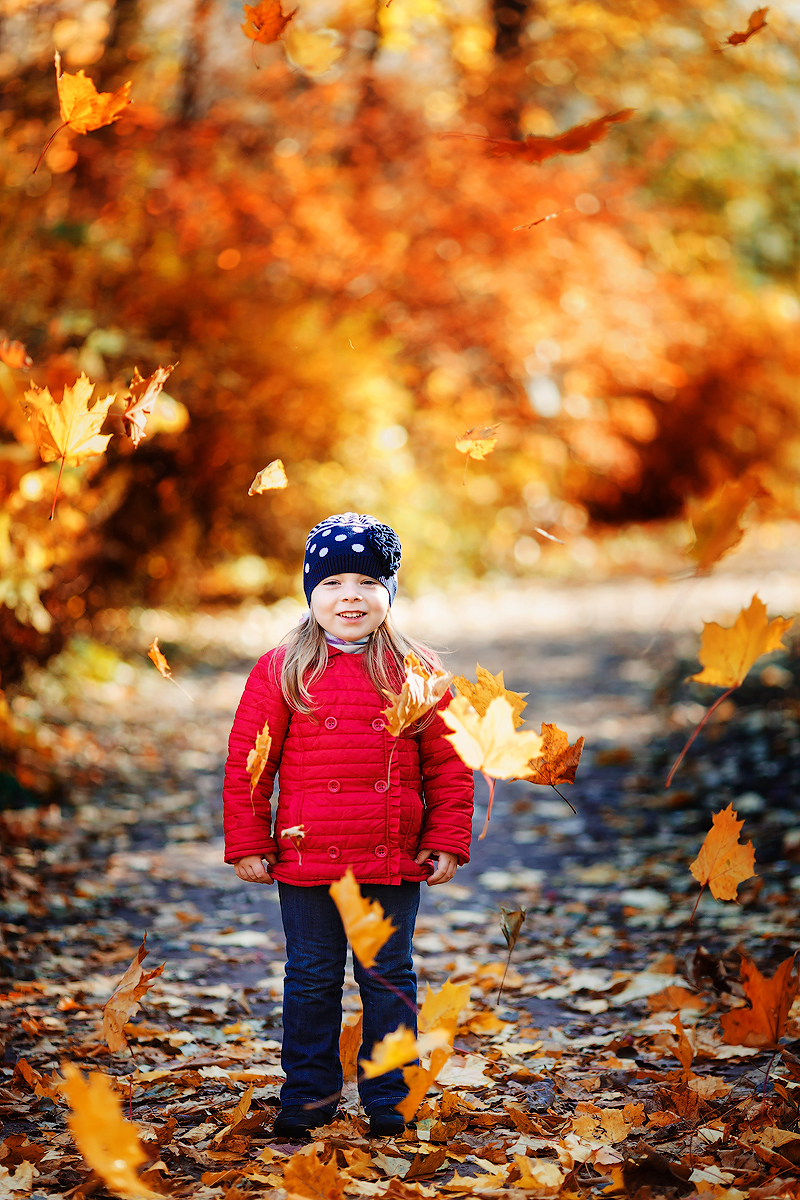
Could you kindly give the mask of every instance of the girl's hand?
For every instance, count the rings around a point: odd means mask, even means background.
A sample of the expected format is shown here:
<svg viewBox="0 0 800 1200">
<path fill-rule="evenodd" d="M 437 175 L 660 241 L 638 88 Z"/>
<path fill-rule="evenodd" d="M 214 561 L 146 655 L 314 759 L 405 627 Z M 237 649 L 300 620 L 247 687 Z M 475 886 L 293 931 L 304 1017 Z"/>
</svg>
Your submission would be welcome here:
<svg viewBox="0 0 800 1200">
<path fill-rule="evenodd" d="M 421 849 L 416 856 L 415 862 L 420 865 L 432 857 L 438 858 L 438 864 L 434 872 L 427 880 L 428 887 L 445 883 L 451 880 L 455 874 L 458 866 L 458 857 L 454 853 L 427 849 Z"/>
<path fill-rule="evenodd" d="M 263 855 L 248 855 L 238 860 L 235 864 L 235 872 L 242 881 L 271 885 L 274 881 L 268 867 L 274 866 L 277 860 L 277 856 L 271 853 Z"/>
</svg>

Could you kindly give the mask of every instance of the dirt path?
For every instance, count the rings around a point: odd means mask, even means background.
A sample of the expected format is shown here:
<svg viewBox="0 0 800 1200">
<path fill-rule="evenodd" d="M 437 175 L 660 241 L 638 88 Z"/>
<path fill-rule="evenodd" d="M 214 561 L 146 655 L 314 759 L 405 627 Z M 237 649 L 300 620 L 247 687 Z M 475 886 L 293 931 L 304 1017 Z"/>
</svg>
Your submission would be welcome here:
<svg viewBox="0 0 800 1200">
<path fill-rule="evenodd" d="M 580 1045 L 625 1044 L 650 1070 L 670 1051 L 666 987 L 691 987 L 691 958 L 701 944 L 714 953 L 749 945 L 769 970 L 795 949 L 799 832 L 796 682 L 716 728 L 670 794 L 662 788 L 669 752 L 658 748 L 669 714 L 683 722 L 687 701 L 654 709 L 653 690 L 680 654 L 692 654 L 694 642 L 687 628 L 698 616 L 686 610 L 670 632 L 658 629 L 676 596 L 660 594 L 658 606 L 621 588 L 547 597 L 532 614 L 521 599 L 484 598 L 452 621 L 450 669 L 474 675 L 475 662 L 505 673 L 507 686 L 529 692 L 530 723 L 548 720 L 588 740 L 577 783 L 569 792 L 577 816 L 549 789 L 501 783 L 488 836 L 475 842 L 472 861 L 447 888 L 425 889 L 415 945 L 420 978 L 438 986 L 446 977 L 469 982 L 479 1011 L 455 1043 L 460 1055 L 500 1054 L 509 1037 L 539 1038 L 539 1072 L 502 1077 L 505 1096 L 523 1093 L 531 1110 L 564 1115 L 582 1093 L 552 1082 L 549 1065 L 571 1052 L 578 1076 L 596 1051 Z M 283 943 L 275 890 L 243 886 L 221 861 L 220 786 L 228 729 L 251 662 L 295 617 L 288 604 L 281 611 L 183 624 L 168 614 L 142 614 L 133 638 L 146 645 L 160 622 L 167 651 L 192 702 L 141 659 L 105 662 L 92 647 L 37 681 L 36 694 L 17 702 L 19 712 L 42 712 L 66 791 L 61 810 L 7 812 L 6 829 L 18 839 L 9 883 L 2 966 L 8 976 L 6 1070 L 10 1083 L 19 1056 L 43 1073 L 63 1059 L 102 1062 L 104 1071 L 126 1077 L 130 1060 L 105 1052 L 95 1024 L 101 1005 L 147 929 L 152 962 L 167 961 L 163 979 L 149 996 L 135 1055 L 141 1070 L 191 1073 L 185 1103 L 156 1081 L 138 1082 L 133 1106 L 139 1118 L 156 1123 L 184 1111 L 192 1131 L 210 1110 L 242 1092 L 231 1066 L 263 1073 L 260 1098 L 265 1107 L 276 1089 Z M 745 905 L 724 905 L 704 896 L 693 926 L 688 923 L 697 888 L 687 869 L 716 809 L 733 799 L 757 844 L 760 880 L 741 889 Z M 8 1132 L 60 1138 L 62 1118 L 42 1099 L 26 1107 L 8 1091 L 0 1111 Z M 707 1069 L 748 1095 L 769 1057 L 750 1051 L 727 1055 L 710 1034 Z M 492 1011 L 491 999 L 504 956 L 499 904 L 528 908 L 502 1008 Z M 173 1151 L 187 1180 L 225 1160 L 200 1137 Z M 81 1179 L 78 1161 L 63 1161 L 42 1194 L 52 1195 Z M 622 1088 L 616 1059 L 602 1087 L 628 1102 L 638 1093 Z M 442 618 L 431 601 L 416 608 L 421 635 Z M 728 585 L 728 605 L 750 597 L 750 579 Z M 485 818 L 486 789 L 479 782 L 475 837 Z M 686 1129 L 670 1130 L 676 1153 Z M 358 1007 L 350 980 L 345 1008 Z M 615 604 L 621 629 L 607 629 Z M 462 1160 L 461 1174 L 479 1170 Z M 72 1010 L 55 1005 L 68 996 Z"/>
</svg>

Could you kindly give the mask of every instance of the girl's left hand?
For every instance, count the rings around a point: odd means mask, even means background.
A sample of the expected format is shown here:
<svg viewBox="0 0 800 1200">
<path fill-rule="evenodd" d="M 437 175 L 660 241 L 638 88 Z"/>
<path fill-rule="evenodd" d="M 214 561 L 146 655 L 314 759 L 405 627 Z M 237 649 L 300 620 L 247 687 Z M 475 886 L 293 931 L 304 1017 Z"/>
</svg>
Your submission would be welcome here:
<svg viewBox="0 0 800 1200">
<path fill-rule="evenodd" d="M 432 886 L 445 883 L 451 880 L 455 874 L 458 866 L 458 857 L 455 853 L 426 849 L 421 849 L 416 856 L 415 862 L 420 865 L 432 857 L 438 858 L 438 864 L 432 875 L 428 877 L 427 882 L 428 886 Z"/>
</svg>

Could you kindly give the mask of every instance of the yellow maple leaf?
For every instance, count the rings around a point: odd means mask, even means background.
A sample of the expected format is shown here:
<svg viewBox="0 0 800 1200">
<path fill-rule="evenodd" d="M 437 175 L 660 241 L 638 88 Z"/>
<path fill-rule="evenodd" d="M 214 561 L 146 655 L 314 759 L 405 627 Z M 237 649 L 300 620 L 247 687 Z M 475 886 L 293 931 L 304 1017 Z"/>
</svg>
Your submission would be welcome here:
<svg viewBox="0 0 800 1200">
<path fill-rule="evenodd" d="M 453 683 L 460 694 L 466 697 L 479 715 L 484 716 L 491 700 L 499 696 L 504 697 L 512 705 L 514 726 L 518 727 L 522 722 L 522 713 L 527 705 L 525 698 L 529 693 L 518 693 L 505 688 L 502 669 L 496 676 L 478 663 L 476 667 L 476 682 L 474 683 L 463 676 L 454 676 Z"/>
<path fill-rule="evenodd" d="M 728 689 L 740 685 L 757 659 L 764 654 L 784 647 L 782 639 L 794 620 L 777 617 L 768 623 L 766 606 L 755 594 L 748 609 L 742 609 L 732 627 L 724 627 L 714 622 L 704 622 L 701 646 L 698 657 L 704 669 L 691 677 L 694 681 Z"/>
<path fill-rule="evenodd" d="M 104 453 L 111 435 L 102 435 L 100 431 L 114 398 L 112 394 L 88 407 L 95 387 L 84 373 L 73 386 L 65 386 L 61 401 L 55 401 L 47 387 L 41 388 L 34 384 L 26 392 L 20 403 L 30 424 L 32 433 L 43 462 L 62 461 L 50 516 L 54 511 L 62 472 L 65 464 L 77 466 L 87 459 Z"/>
<path fill-rule="evenodd" d="M 271 462 L 257 474 L 248 491 L 248 495 L 257 495 L 269 490 L 282 490 L 288 486 L 288 480 L 282 460 L 276 459 Z"/>
<path fill-rule="evenodd" d="M 377 900 L 369 900 L 364 897 L 351 869 L 349 867 L 342 878 L 330 885 L 329 892 L 336 905 L 343 923 L 345 933 L 356 956 L 364 967 L 370 969 L 374 964 L 377 953 L 397 928 L 384 915 L 383 908 Z"/>
<path fill-rule="evenodd" d="M 391 703 L 384 711 L 388 733 L 396 738 L 411 724 L 437 704 L 446 692 L 452 676 L 443 670 L 428 670 L 415 653 L 409 653 L 403 660 L 405 676 L 399 695 L 384 690 Z"/>
<path fill-rule="evenodd" d="M 497 434 L 498 424 L 493 426 L 472 428 L 456 439 L 455 446 L 458 451 L 476 460 L 484 460 L 488 454 L 494 450 L 497 440 Z"/>
<path fill-rule="evenodd" d="M 696 562 L 698 571 L 705 571 L 740 542 L 744 532 L 739 523 L 742 514 L 759 489 L 759 481 L 746 474 L 741 480 L 727 480 L 706 502 L 694 499 L 687 500 L 686 511 L 696 540 L 686 553 Z"/>
<path fill-rule="evenodd" d="M 139 1140 L 137 1126 L 124 1120 L 121 1112 L 119 1098 L 107 1076 L 99 1072 L 92 1072 L 87 1079 L 73 1064 L 65 1063 L 61 1066 L 65 1081 L 63 1089 L 72 1110 L 68 1120 L 76 1145 L 86 1162 L 103 1180 L 110 1190 L 123 1197 L 129 1197 L 135 1200 L 160 1196 L 145 1185 L 135 1170 L 149 1158 Z"/>
<path fill-rule="evenodd" d="M 730 803 L 725 809 L 713 814 L 712 825 L 704 840 L 697 858 L 690 866 L 691 873 L 700 883 L 702 888 L 708 885 L 715 899 L 736 900 L 738 884 L 754 876 L 754 850 L 752 842 L 742 845 L 738 841 L 745 820 L 737 820 L 737 814 Z"/>
<path fill-rule="evenodd" d="M 87 78 L 82 68 L 74 75 L 61 73 L 61 57 L 56 49 L 55 64 L 61 121 L 81 135 L 116 121 L 130 102 L 130 80 L 114 93 L 98 93 L 92 80 Z"/>
<path fill-rule="evenodd" d="M 417 1040 L 409 1028 L 401 1025 L 373 1046 L 371 1060 L 359 1060 L 365 1077 L 372 1078 L 401 1067 L 415 1059 L 431 1055 L 435 1049 L 450 1049 L 446 1031 L 439 1029 L 432 1030 Z"/>
<path fill-rule="evenodd" d="M 426 996 L 418 1014 L 418 1028 L 424 1032 L 443 1027 L 447 1031 L 452 1042 L 461 1012 L 470 1000 L 470 984 L 455 985 L 448 980 L 436 991 L 432 990 L 430 984 L 426 984 Z"/>
<path fill-rule="evenodd" d="M 287 57 L 291 63 L 308 75 L 314 77 L 326 74 L 335 64 L 343 54 L 344 50 L 340 43 L 338 31 L 331 29 L 309 30 L 295 24 L 282 38 Z"/>
<path fill-rule="evenodd" d="M 494 791 L 494 779 L 518 778 L 526 771 L 531 760 L 541 755 L 543 738 L 532 731 L 514 731 L 514 709 L 504 695 L 491 700 L 484 715 L 480 715 L 464 696 L 458 695 L 442 713 L 443 720 L 454 732 L 446 736 L 464 763 L 473 770 L 481 770 L 490 781 L 490 793 L 485 822 L 479 840 L 485 838 L 491 815 Z"/>
<path fill-rule="evenodd" d="M 161 650 L 158 644 L 160 638 L 154 637 L 153 641 L 148 649 L 148 656 L 162 677 L 172 682 L 194 703 L 193 698 L 179 682 L 173 677 L 172 670 L 166 657 Z"/>
<path fill-rule="evenodd" d="M 505 697 L 499 696 L 491 700 L 484 715 L 480 715 L 464 696 L 457 696 L 442 713 L 443 718 L 453 733 L 446 736 L 466 765 L 495 778 L 519 778 L 527 768 L 530 761 L 542 754 L 543 738 L 532 731 L 514 731 L 514 709 Z"/>
<path fill-rule="evenodd" d="M 555 1197 L 561 1189 L 565 1178 L 565 1172 L 554 1162 L 546 1159 L 530 1158 L 524 1155 L 515 1154 L 513 1159 L 521 1178 L 512 1185 L 526 1190 L 530 1189 L 534 1190 L 537 1197 Z"/>
<path fill-rule="evenodd" d="M 129 389 L 126 407 L 122 415 L 123 424 L 127 435 L 131 440 L 135 449 L 145 436 L 148 419 L 152 416 L 157 400 L 168 378 L 178 363 L 165 367 L 159 366 L 151 376 L 144 378 L 135 366 Z"/>
</svg>

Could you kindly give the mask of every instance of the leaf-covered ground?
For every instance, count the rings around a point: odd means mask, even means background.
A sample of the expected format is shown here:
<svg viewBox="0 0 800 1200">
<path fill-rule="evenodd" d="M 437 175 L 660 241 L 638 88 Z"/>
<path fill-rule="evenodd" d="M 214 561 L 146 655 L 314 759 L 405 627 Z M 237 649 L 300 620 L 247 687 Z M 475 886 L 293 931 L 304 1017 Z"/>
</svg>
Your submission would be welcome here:
<svg viewBox="0 0 800 1200">
<path fill-rule="evenodd" d="M 471 985 L 452 1055 L 403 1138 L 369 1142 L 353 1082 L 346 1086 L 339 1119 L 305 1147 L 270 1138 L 281 1078 L 279 1063 L 282 938 L 275 891 L 244 886 L 221 861 L 219 791 L 226 736 L 248 664 L 234 656 L 218 623 L 207 654 L 165 637 L 167 653 L 194 704 L 135 655 L 127 664 L 89 644 L 78 644 L 14 702 L 19 714 L 44 715 L 50 743 L 30 752 L 30 771 L 56 769 L 63 795 L 39 809 L 14 792 L 3 815 L 5 911 L 0 984 L 5 1049 L 0 1086 L 0 1196 L 104 1195 L 103 1185 L 78 1152 L 65 1121 L 68 1111 L 53 1074 L 66 1062 L 114 1077 L 123 1109 L 138 1125 L 149 1160 L 143 1174 L 149 1189 L 181 1196 L 375 1196 L 498 1195 L 764 1198 L 799 1194 L 800 1006 L 795 1002 L 780 1053 L 723 1043 L 719 1016 L 742 1002 L 738 960 L 745 949 L 767 976 L 796 949 L 800 885 L 800 673 L 791 654 L 758 672 L 699 740 L 669 792 L 663 786 L 668 767 L 710 694 L 679 683 L 696 665 L 692 641 L 663 635 L 648 649 L 651 633 L 561 633 L 515 641 L 497 620 L 493 638 L 463 637 L 451 665 L 474 676 L 475 662 L 506 673 L 507 686 L 530 692 L 527 721 L 554 720 L 588 742 L 571 798 L 576 817 L 549 788 L 500 783 L 489 833 L 451 885 L 425 891 L 415 944 L 422 992 L 449 979 Z M 739 888 L 740 904 L 722 904 L 705 894 L 690 925 L 697 886 L 688 869 L 712 820 L 732 800 L 755 846 L 757 877 Z M 101 1009 L 148 931 L 149 965 L 167 964 L 127 1031 L 132 1053 L 111 1054 L 100 1033 Z M 499 1007 L 495 1002 L 506 953 L 499 921 L 501 904 L 528 910 Z M 355 1019 L 359 1002 L 349 975 L 345 995 L 346 1022 Z M 128 647 L 142 649 L 156 629 L 138 630 Z M 483 825 L 486 791 L 480 783 L 475 836 Z M 688 1033 L 677 1041 L 676 1012 Z"/>
</svg>

